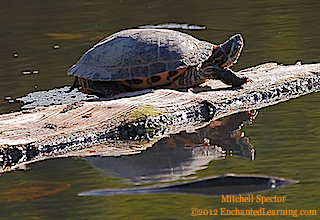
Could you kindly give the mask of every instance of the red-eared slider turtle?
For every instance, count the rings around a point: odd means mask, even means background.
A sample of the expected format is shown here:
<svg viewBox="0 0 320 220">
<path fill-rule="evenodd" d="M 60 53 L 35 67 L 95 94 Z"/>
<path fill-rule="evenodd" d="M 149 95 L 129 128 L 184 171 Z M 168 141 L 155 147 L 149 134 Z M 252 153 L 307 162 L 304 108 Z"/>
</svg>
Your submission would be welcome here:
<svg viewBox="0 0 320 220">
<path fill-rule="evenodd" d="M 236 34 L 220 45 L 215 45 L 211 43 L 199 40 L 187 34 L 176 31 L 163 29 L 130 29 L 115 33 L 105 38 L 95 45 L 82 56 L 79 61 L 68 70 L 68 75 L 75 75 L 75 80 L 72 88 L 79 87 L 83 92 L 96 94 L 101 97 L 106 97 L 115 95 L 119 93 L 150 88 L 166 88 L 177 89 L 193 87 L 203 82 L 207 79 L 220 79 L 226 84 L 239 88 L 249 80 L 245 77 L 241 78 L 237 77 L 229 67 L 236 63 L 244 44 L 240 34 Z"/>
</svg>

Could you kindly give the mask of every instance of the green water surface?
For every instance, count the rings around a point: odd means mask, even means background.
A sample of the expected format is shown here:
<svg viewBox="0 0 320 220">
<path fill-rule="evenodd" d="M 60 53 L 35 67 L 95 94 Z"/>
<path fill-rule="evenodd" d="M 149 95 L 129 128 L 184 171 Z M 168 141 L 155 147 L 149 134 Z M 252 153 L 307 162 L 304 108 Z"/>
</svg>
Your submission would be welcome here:
<svg viewBox="0 0 320 220">
<path fill-rule="evenodd" d="M 235 70 L 271 61 L 287 64 L 294 64 L 298 59 L 305 63 L 316 63 L 320 61 L 320 2 L 316 0 L 299 1 L 295 0 L 260 1 L 248 0 L 204 1 L 206 0 L 166 1 L 104 0 L 90 1 L 86 0 L 70 1 L 11 0 L 0 2 L 0 113 L 19 110 L 21 104 L 17 103 L 10 104 L 4 97 L 19 97 L 36 90 L 44 90 L 71 84 L 74 79 L 66 76 L 66 70 L 88 49 L 101 38 L 117 31 L 141 25 L 171 22 L 205 25 L 208 30 L 200 31 L 188 31 L 194 36 L 215 43 L 220 43 L 235 33 L 241 33 L 245 40 L 245 46 Z M 0 176 L 0 192 L 10 191 L 9 196 L 0 196 L 0 219 L 235 219 L 292 219 L 292 216 L 221 216 L 220 208 L 237 209 L 296 210 L 316 210 L 320 216 L 320 161 L 320 110 L 319 94 L 312 94 L 260 110 L 252 125 L 245 125 L 243 130 L 256 150 L 256 158 L 253 162 L 234 157 L 228 157 L 224 160 L 212 161 L 206 169 L 196 172 L 192 177 L 204 177 L 226 173 L 264 174 L 299 180 L 300 183 L 271 191 L 254 194 L 264 196 L 283 196 L 287 198 L 284 203 L 222 203 L 220 198 L 179 195 L 140 195 L 100 197 L 77 197 L 78 192 L 99 188 L 116 188 L 133 186 L 121 179 L 95 169 L 85 160 L 68 158 L 45 161 L 32 164 L 28 171 L 16 171 Z M 193 207 L 200 209 L 218 209 L 220 214 L 216 216 L 190 216 Z M 33 188 L 33 181 L 58 183 L 51 194 L 45 194 L 49 189 L 40 190 Z M 30 191 L 39 196 L 20 196 L 22 183 L 29 184 Z M 22 75 L 25 70 L 38 70 L 39 74 Z M 299 219 L 318 219 L 318 216 L 300 216 Z M 55 45 L 59 45 L 59 49 L 54 49 Z M 13 57 L 16 52 L 19 57 Z"/>
</svg>

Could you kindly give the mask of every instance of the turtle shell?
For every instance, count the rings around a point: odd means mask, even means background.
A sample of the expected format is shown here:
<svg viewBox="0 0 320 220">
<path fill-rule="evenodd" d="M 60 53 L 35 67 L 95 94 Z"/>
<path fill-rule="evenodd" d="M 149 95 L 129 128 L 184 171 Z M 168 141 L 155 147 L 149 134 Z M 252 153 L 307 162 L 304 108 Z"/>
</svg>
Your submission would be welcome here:
<svg viewBox="0 0 320 220">
<path fill-rule="evenodd" d="M 214 47 L 211 43 L 199 40 L 187 34 L 171 30 L 149 29 L 131 29 L 118 32 L 105 38 L 91 48 L 81 57 L 79 61 L 68 70 L 68 75 L 72 75 L 96 81 L 116 81 L 128 79 L 133 79 L 139 77 L 149 77 L 160 73 L 197 65 L 208 59 L 211 55 Z"/>
</svg>

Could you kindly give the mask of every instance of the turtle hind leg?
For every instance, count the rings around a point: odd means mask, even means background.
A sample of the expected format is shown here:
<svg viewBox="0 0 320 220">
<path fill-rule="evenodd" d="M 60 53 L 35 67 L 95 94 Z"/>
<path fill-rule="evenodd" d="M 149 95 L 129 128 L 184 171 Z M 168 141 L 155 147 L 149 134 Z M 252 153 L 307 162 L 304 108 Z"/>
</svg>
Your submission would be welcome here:
<svg viewBox="0 0 320 220">
<path fill-rule="evenodd" d="M 105 101 L 118 99 L 122 98 L 126 98 L 133 97 L 153 92 L 153 89 L 137 90 L 131 90 L 122 85 L 120 82 L 114 81 L 110 81 L 106 82 L 102 81 L 92 81 L 92 83 L 89 87 L 89 92 L 100 97 L 96 100 L 101 101 Z"/>
<path fill-rule="evenodd" d="M 225 84 L 230 85 L 235 88 L 241 88 L 242 85 L 250 81 L 247 77 L 240 77 L 236 76 L 235 72 L 230 69 L 225 67 L 221 67 L 216 65 L 211 65 L 203 68 L 203 72 L 207 75 L 207 78 L 216 79 L 218 79 L 225 83 Z"/>
<path fill-rule="evenodd" d="M 127 91 L 121 84 L 116 81 L 96 81 L 85 79 L 81 77 L 75 77 L 75 79 L 68 92 L 71 92 L 73 89 L 77 88 L 82 92 L 87 94 L 91 94 L 95 95 L 99 97 L 111 97 L 116 95 Z"/>
<path fill-rule="evenodd" d="M 121 84 L 115 81 L 106 81 L 108 82 L 102 81 L 91 81 L 87 89 L 91 93 L 98 96 L 98 97 L 103 98 L 111 97 L 122 93 L 127 92 L 127 90 L 125 90 Z"/>
</svg>

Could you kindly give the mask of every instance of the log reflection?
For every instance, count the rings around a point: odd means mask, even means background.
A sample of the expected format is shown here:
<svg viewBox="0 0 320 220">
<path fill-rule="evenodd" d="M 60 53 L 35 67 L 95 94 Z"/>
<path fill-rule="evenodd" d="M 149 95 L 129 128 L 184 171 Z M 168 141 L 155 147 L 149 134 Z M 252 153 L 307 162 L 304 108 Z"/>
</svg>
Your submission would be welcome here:
<svg viewBox="0 0 320 220">
<path fill-rule="evenodd" d="M 251 123 L 253 119 L 257 116 L 257 112 L 245 112 L 230 116 L 224 121 L 213 121 L 206 127 L 198 130 L 194 133 L 190 133 L 182 132 L 160 140 L 147 150 L 135 155 L 125 155 L 118 157 L 87 157 L 86 160 L 94 167 L 107 173 L 127 180 L 136 184 L 140 184 L 148 182 L 171 181 L 183 178 L 193 174 L 198 170 L 205 169 L 211 161 L 224 159 L 230 155 L 250 160 L 254 160 L 255 151 L 248 138 L 244 136 L 244 133 L 240 130 L 244 124 Z"/>
</svg>

